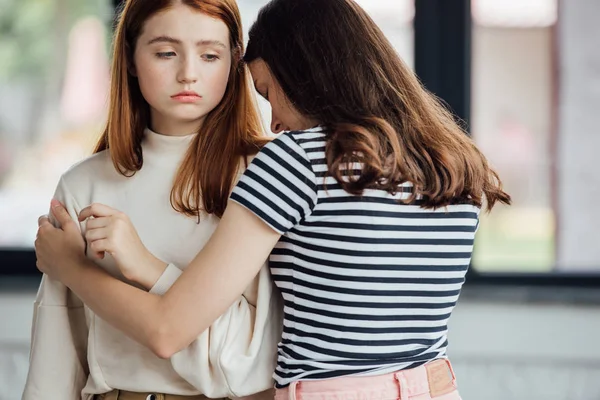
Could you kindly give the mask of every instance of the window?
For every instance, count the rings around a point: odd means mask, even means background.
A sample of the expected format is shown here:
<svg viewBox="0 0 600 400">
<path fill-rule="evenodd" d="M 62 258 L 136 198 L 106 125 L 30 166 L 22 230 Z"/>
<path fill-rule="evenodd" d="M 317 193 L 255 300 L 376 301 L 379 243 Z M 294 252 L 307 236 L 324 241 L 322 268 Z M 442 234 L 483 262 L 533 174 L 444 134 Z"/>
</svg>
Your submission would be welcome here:
<svg viewBox="0 0 600 400">
<path fill-rule="evenodd" d="M 4 0 L 0 17 L 0 111 L 0 247 L 11 248 L 31 247 L 35 236 L 37 216 L 46 212 L 60 174 L 89 153 L 105 119 L 108 84 L 108 49 L 112 8 L 108 0 L 48 0 Z"/>
<path fill-rule="evenodd" d="M 597 111 L 600 101 L 597 89 L 600 76 L 597 67 L 600 58 L 588 38 L 597 25 L 592 16 L 600 12 L 600 6 L 595 3 L 559 2 L 555 0 L 516 1 L 472 0 L 473 27 L 472 80 L 472 135 L 498 171 L 514 201 L 512 207 L 500 207 L 482 218 L 473 260 L 474 270 L 479 273 L 494 272 L 509 273 L 514 276 L 524 273 L 545 273 L 549 279 L 570 277 L 580 284 L 598 283 L 600 278 L 600 250 L 597 239 L 597 222 L 600 218 L 596 203 L 596 188 L 600 187 L 600 176 L 594 166 L 597 158 Z"/>
<path fill-rule="evenodd" d="M 471 131 L 474 139 L 500 175 L 506 190 L 514 199 L 511 207 L 499 206 L 490 214 L 482 216 L 474 253 L 473 265 L 478 272 L 549 272 L 555 267 L 556 217 L 553 206 L 554 186 L 552 171 L 553 162 L 552 145 L 557 130 L 553 98 L 557 85 L 555 73 L 556 66 L 554 34 L 557 17 L 557 0 L 517 1 L 472 0 L 472 72 Z"/>
</svg>

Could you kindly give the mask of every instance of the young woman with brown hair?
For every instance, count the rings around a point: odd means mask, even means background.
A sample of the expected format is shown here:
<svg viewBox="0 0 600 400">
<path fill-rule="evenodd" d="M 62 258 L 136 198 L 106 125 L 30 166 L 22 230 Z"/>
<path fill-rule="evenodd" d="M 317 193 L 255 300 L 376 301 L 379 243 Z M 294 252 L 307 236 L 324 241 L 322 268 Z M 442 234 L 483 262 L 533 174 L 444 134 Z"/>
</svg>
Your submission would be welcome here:
<svg viewBox="0 0 600 400">
<path fill-rule="evenodd" d="M 111 220 L 96 218 L 78 226 L 89 244 L 86 255 L 112 276 L 157 295 L 164 293 L 211 236 L 223 214 L 230 193 L 250 157 L 267 142 L 257 112 L 247 69 L 242 62 L 242 31 L 239 11 L 234 0 L 127 0 L 124 5 L 115 35 L 108 123 L 93 156 L 74 166 L 61 177 L 55 197 L 65 204 L 72 219 L 76 222 L 83 205 L 101 201 L 118 216 Z M 265 265 L 253 278 L 245 290 L 216 321 L 170 359 L 162 359 L 106 322 L 61 283 L 44 275 L 35 305 L 29 373 L 23 399 L 107 399 L 192 399 L 246 396 L 271 388 L 277 340 L 280 336 L 279 301 L 273 294 L 269 271 Z M 121 226 L 134 226 L 134 235 L 145 251 L 165 261 L 164 267 L 133 276 L 120 267 L 130 256 L 145 264 L 145 253 L 124 253 L 132 248 L 118 233 Z M 101 238 L 96 236 L 99 227 L 114 233 Z"/>
<path fill-rule="evenodd" d="M 469 266 L 481 206 L 489 210 L 498 202 L 511 203 L 497 176 L 479 150 L 438 101 L 422 87 L 369 16 L 353 0 L 273 0 L 263 8 L 251 30 L 246 57 L 257 91 L 272 104 L 274 132 L 287 131 L 262 149 L 236 185 L 217 231 L 171 289 L 161 298 L 116 281 L 82 257 L 84 244 L 71 225 L 57 230 L 42 218 L 36 245 L 39 268 L 64 282 L 98 313 L 138 341 L 166 358 L 185 347 L 237 298 L 268 256 L 274 280 L 282 293 L 285 306 L 283 330 L 275 376 L 278 399 L 295 398 L 327 399 L 334 398 L 441 400 L 459 399 L 455 377 L 446 355 L 448 323 Z M 102 205 L 94 204 L 81 211 L 80 220 L 109 214 Z M 141 271 L 165 264 L 155 259 L 143 265 L 130 261 L 128 269 Z M 65 221 L 63 208 L 55 201 L 51 212 Z"/>
</svg>

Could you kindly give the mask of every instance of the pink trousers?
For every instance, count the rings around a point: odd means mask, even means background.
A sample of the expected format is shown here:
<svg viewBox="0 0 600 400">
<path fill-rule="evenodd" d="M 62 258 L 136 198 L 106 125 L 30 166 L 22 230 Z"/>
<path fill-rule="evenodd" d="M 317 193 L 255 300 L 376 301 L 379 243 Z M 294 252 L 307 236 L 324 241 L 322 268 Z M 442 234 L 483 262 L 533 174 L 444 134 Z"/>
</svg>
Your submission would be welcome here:
<svg viewBox="0 0 600 400">
<path fill-rule="evenodd" d="M 287 387 L 276 391 L 275 400 L 461 400 L 457 388 L 455 375 L 450 363 L 447 359 L 439 359 L 415 368 L 377 376 L 351 376 L 322 380 L 294 382 Z"/>
</svg>

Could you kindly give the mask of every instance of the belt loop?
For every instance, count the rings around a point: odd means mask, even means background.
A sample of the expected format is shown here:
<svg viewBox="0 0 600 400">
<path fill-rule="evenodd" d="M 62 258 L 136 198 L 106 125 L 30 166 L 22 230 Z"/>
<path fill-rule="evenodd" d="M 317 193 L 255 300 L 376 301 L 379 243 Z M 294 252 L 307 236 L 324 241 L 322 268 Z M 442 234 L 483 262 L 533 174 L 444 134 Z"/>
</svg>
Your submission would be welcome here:
<svg viewBox="0 0 600 400">
<path fill-rule="evenodd" d="M 297 381 L 293 381 L 289 386 L 288 391 L 288 400 L 296 400 L 296 394 L 297 386 L 299 383 L 299 381 L 295 380 Z"/>
<path fill-rule="evenodd" d="M 408 383 L 406 378 L 403 373 L 404 372 L 398 372 L 393 375 L 398 383 L 400 395 L 399 400 L 409 400 L 409 392 Z"/>
<path fill-rule="evenodd" d="M 445 357 L 445 361 L 452 376 L 452 381 L 455 386 L 457 386 L 457 382 L 456 375 L 451 364 L 449 359 Z"/>
</svg>

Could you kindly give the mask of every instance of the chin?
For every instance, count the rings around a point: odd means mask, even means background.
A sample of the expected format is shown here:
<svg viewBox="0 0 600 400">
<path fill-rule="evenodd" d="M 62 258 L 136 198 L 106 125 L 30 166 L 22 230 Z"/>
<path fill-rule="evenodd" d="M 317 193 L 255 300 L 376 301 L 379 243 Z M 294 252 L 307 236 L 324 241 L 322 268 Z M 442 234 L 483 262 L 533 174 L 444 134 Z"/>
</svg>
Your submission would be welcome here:
<svg viewBox="0 0 600 400">
<path fill-rule="evenodd" d="M 171 118 L 175 120 L 178 120 L 184 122 L 192 122 L 194 121 L 203 119 L 207 114 L 207 112 L 199 112 L 199 110 L 193 110 L 193 112 L 176 112 L 171 114 Z"/>
</svg>

